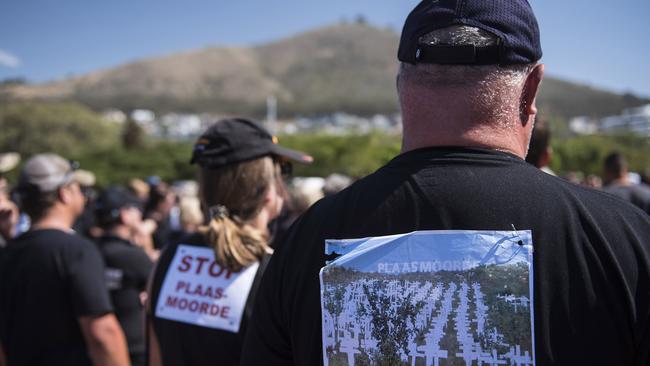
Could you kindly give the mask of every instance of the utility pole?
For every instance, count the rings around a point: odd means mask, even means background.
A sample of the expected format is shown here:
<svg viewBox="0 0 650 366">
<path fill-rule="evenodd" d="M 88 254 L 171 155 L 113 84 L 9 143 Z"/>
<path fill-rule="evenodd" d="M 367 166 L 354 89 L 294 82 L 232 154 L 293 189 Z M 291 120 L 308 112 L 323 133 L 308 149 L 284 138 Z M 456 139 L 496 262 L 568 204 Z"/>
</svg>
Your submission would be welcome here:
<svg viewBox="0 0 650 366">
<path fill-rule="evenodd" d="M 266 122 L 267 126 L 272 134 L 275 135 L 278 133 L 277 128 L 277 99 L 271 95 L 267 97 L 267 113 Z"/>
</svg>

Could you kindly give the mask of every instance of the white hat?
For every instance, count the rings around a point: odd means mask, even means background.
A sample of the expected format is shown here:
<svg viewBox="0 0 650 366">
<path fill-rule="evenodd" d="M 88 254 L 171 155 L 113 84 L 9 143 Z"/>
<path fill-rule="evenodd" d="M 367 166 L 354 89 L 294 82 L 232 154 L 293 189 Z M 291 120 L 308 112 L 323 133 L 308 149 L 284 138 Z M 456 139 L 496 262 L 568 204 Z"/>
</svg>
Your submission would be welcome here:
<svg viewBox="0 0 650 366">
<path fill-rule="evenodd" d="M 13 152 L 6 153 L 0 153 L 0 173 L 5 173 L 13 169 L 17 166 L 21 159 L 20 154 Z"/>
</svg>

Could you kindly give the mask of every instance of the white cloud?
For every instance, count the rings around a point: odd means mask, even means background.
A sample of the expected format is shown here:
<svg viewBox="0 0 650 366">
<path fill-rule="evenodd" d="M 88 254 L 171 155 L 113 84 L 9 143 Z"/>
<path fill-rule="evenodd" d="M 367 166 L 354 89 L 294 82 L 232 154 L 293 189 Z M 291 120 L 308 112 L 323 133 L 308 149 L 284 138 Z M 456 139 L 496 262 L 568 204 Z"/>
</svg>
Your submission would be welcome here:
<svg viewBox="0 0 650 366">
<path fill-rule="evenodd" d="M 15 56 L 7 52 L 0 49 L 0 66 L 5 66 L 13 68 L 19 67 L 21 63 L 19 59 Z"/>
</svg>

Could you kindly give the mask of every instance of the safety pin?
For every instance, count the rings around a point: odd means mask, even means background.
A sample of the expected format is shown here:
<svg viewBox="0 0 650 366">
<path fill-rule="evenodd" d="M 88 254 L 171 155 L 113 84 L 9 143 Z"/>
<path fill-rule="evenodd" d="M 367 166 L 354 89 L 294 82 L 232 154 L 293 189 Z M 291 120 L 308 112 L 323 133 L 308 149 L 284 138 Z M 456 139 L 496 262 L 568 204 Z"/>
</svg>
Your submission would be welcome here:
<svg viewBox="0 0 650 366">
<path fill-rule="evenodd" d="M 518 232 L 519 231 L 515 228 L 514 224 L 511 224 L 513 231 L 518 239 L 517 243 L 519 246 L 523 246 L 524 244 L 524 243 L 521 237 Z"/>
</svg>

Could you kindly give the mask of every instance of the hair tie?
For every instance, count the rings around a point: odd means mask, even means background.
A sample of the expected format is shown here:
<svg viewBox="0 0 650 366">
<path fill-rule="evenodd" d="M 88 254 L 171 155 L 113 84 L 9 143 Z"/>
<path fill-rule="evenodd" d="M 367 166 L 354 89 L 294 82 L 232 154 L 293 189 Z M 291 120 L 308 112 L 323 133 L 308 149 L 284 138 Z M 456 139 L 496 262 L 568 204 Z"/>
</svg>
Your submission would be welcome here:
<svg viewBox="0 0 650 366">
<path fill-rule="evenodd" d="M 222 205 L 214 205 L 216 206 L 211 206 L 208 211 L 211 218 L 218 218 L 223 219 L 229 216 L 229 211 L 226 206 Z"/>
</svg>

